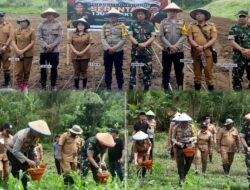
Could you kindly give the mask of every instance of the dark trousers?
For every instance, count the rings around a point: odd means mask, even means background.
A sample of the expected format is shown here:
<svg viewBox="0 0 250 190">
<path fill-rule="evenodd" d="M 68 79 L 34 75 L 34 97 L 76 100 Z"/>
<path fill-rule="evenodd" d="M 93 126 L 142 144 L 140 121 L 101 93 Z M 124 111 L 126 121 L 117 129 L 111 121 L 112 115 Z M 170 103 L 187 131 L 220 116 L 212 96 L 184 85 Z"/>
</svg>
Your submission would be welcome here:
<svg viewBox="0 0 250 190">
<path fill-rule="evenodd" d="M 123 56 L 124 52 L 122 51 L 116 52 L 112 54 L 109 54 L 108 51 L 104 51 L 104 57 L 105 75 L 105 81 L 107 88 L 107 89 L 111 89 L 112 79 L 112 73 L 113 65 L 114 63 L 116 77 L 117 81 L 118 88 L 121 89 L 122 89 L 124 81 L 123 76 L 122 66 L 123 64 Z"/>
<path fill-rule="evenodd" d="M 121 181 L 122 181 L 124 177 L 121 163 L 117 161 L 109 161 L 110 172 L 112 176 L 113 179 L 117 174 L 119 178 Z"/>
<path fill-rule="evenodd" d="M 177 151 L 177 159 L 176 157 L 177 161 L 178 172 L 180 179 L 180 180 L 184 180 L 191 166 L 194 156 L 192 157 L 186 157 L 184 154 L 183 149 L 178 148 Z"/>
<path fill-rule="evenodd" d="M 178 86 L 182 86 L 183 84 L 183 80 L 184 76 L 183 71 L 184 63 L 181 63 L 180 60 L 184 58 L 184 53 L 182 52 L 178 52 L 174 54 L 170 54 L 166 51 L 162 51 L 162 61 L 163 71 L 162 69 L 163 85 L 164 89 L 168 89 L 170 79 L 170 75 L 172 66 L 172 62 L 174 64 L 174 68 L 176 77 L 176 81 Z"/>
<path fill-rule="evenodd" d="M 55 158 L 55 163 L 56 169 L 58 174 L 61 175 L 61 168 L 59 160 Z"/>
<path fill-rule="evenodd" d="M 93 165 L 88 162 L 85 162 L 82 169 L 81 173 L 82 177 L 86 177 L 88 173 L 89 169 L 91 169 L 93 177 L 93 178 L 97 184 L 98 182 L 99 184 L 98 174 L 97 176 L 98 172 L 98 169 L 93 166 Z"/>
<path fill-rule="evenodd" d="M 56 84 L 57 76 L 58 75 L 57 71 L 57 67 L 59 63 L 59 53 L 40 53 L 40 65 L 45 65 L 46 63 L 51 65 L 52 66 L 51 71 L 51 85 L 53 88 Z M 40 73 L 41 71 L 41 83 L 42 87 L 46 87 L 47 75 L 47 68 L 41 68 Z"/>
<path fill-rule="evenodd" d="M 29 166 L 27 162 L 22 163 L 17 159 L 16 158 L 10 151 L 7 151 L 8 160 L 9 160 L 12 166 L 11 172 L 12 174 L 15 178 L 19 178 L 19 173 L 21 169 L 24 173 L 25 172 L 28 170 Z M 24 174 L 21 179 L 24 189 L 27 190 L 27 186 L 28 178 L 27 174 Z"/>
</svg>

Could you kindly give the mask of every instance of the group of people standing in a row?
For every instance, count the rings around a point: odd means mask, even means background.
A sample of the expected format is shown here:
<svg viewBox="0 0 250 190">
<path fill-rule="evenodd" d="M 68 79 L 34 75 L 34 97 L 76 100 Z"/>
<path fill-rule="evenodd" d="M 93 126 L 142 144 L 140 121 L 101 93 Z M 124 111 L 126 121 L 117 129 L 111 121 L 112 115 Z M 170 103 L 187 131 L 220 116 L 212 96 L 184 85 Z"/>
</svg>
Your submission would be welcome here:
<svg viewBox="0 0 250 190">
<path fill-rule="evenodd" d="M 116 129 L 111 129 L 111 131 L 106 133 L 97 133 L 85 141 L 81 138 L 82 130 L 80 126 L 75 125 L 60 136 L 55 136 L 55 141 L 53 145 L 55 162 L 58 174 L 63 174 L 64 180 L 66 185 L 74 183 L 73 179 L 69 175 L 69 171 L 80 171 L 82 177 L 86 177 L 90 169 L 92 171 L 94 180 L 98 183 L 99 181 L 97 174 L 104 169 L 107 170 L 108 168 L 113 178 L 117 175 L 122 182 L 124 175 L 123 167 L 122 167 L 124 156 L 124 147 L 123 140 L 119 136 L 119 131 Z M 42 137 L 51 135 L 50 129 L 44 120 L 36 120 L 38 121 L 29 122 L 27 128 L 22 129 L 13 136 L 11 136 L 12 129 L 12 125 L 6 124 L 1 128 L 0 139 L 0 180 L 8 181 L 9 169 L 9 165 L 11 165 L 11 172 L 14 177 L 21 179 L 24 189 L 28 189 L 28 178 L 27 170 L 32 167 L 39 167 L 39 165 L 44 164 L 42 146 L 38 141 Z M 108 156 L 108 166 L 106 164 L 106 151 Z M 21 170 L 26 173 L 20 176 L 19 174 Z"/>
<path fill-rule="evenodd" d="M 105 72 L 105 81 L 107 90 L 111 90 L 112 82 L 112 69 L 114 64 L 118 89 L 123 89 L 124 80 L 123 71 L 124 46 L 128 37 L 132 43 L 130 73 L 129 85 L 129 89 L 134 90 L 136 83 L 136 75 L 138 64 L 142 67 L 144 89 L 149 90 L 152 79 L 152 73 L 153 53 L 152 43 L 155 43 L 157 25 L 159 30 L 159 41 L 161 42 L 162 56 L 162 83 L 165 90 L 169 90 L 170 74 L 173 61 L 178 89 L 183 89 L 183 81 L 184 77 L 183 68 L 184 48 L 183 44 L 187 39 L 191 47 L 191 53 L 193 62 L 194 78 L 194 88 L 200 91 L 202 82 L 202 70 L 204 70 L 205 77 L 208 90 L 214 90 L 213 73 L 213 66 L 217 59 L 217 55 L 213 48 L 217 38 L 217 31 L 214 24 L 207 21 L 212 17 L 209 11 L 202 9 L 196 9 L 190 12 L 190 16 L 197 21 L 187 26 L 185 21 L 176 17 L 183 10 L 174 3 L 171 3 L 161 11 L 166 11 L 165 19 L 162 15 L 152 23 L 149 19 L 152 15 L 149 9 L 141 7 L 135 8 L 132 12 L 135 21 L 132 22 L 128 31 L 123 23 L 118 22 L 118 18 L 123 15 L 113 7 L 106 15 L 110 20 L 103 25 L 101 33 L 101 40 L 104 52 L 103 52 Z M 4 73 L 4 86 L 10 86 L 10 63 L 11 49 L 14 49 L 15 54 L 18 58 L 15 64 L 15 76 L 18 88 L 22 91 L 27 91 L 28 87 L 28 82 L 32 61 L 34 55 L 33 51 L 35 42 L 35 31 L 30 27 L 31 21 L 26 17 L 19 17 L 17 23 L 21 26 L 14 31 L 12 25 L 8 22 L 4 20 L 5 13 L 0 11 L 0 60 Z M 54 10 L 49 8 L 40 15 L 47 19 L 38 25 L 36 36 L 40 44 L 41 88 L 44 89 L 47 87 L 47 64 L 51 64 L 51 86 L 52 90 L 56 90 L 57 72 L 57 67 L 59 63 L 59 51 L 63 33 L 61 23 L 56 19 L 60 15 Z M 233 86 L 236 91 L 242 89 L 242 78 L 246 68 L 248 81 L 250 79 L 250 70 L 249 66 L 250 58 L 250 37 L 249 35 L 250 27 L 248 23 L 249 15 L 247 11 L 242 10 L 237 14 L 238 18 L 237 24 L 230 29 L 228 38 L 233 48 L 233 63 L 237 64 L 237 67 L 233 69 Z M 72 25 L 77 29 L 70 37 L 68 42 L 72 51 L 71 57 L 74 68 L 74 83 L 75 89 L 79 89 L 81 79 L 83 88 L 87 89 L 87 74 L 88 64 L 91 58 L 91 53 L 93 39 L 88 31 L 90 25 L 86 19 L 82 18 L 72 21 Z"/>
<path fill-rule="evenodd" d="M 202 120 L 198 130 L 192 122 L 192 118 L 185 113 L 176 113 L 173 118 L 169 130 L 169 136 L 168 146 L 172 153 L 172 158 L 176 158 L 177 167 L 181 185 L 184 181 L 186 176 L 193 162 L 195 166 L 195 173 L 198 174 L 198 165 L 201 160 L 202 168 L 202 174 L 205 175 L 206 173 L 208 159 L 212 164 L 213 151 L 213 147 L 216 147 L 217 151 L 221 155 L 223 170 L 225 175 L 229 175 L 230 169 L 233 162 L 235 153 L 239 152 L 241 147 L 240 144 L 242 144 L 246 153 L 246 163 L 248 174 L 248 181 L 250 178 L 249 167 L 249 136 L 250 114 L 245 115 L 245 122 L 239 134 L 237 129 L 234 125 L 234 121 L 230 118 L 226 119 L 223 127 L 217 129 L 211 121 L 211 116 L 204 116 Z M 185 154 L 185 149 L 192 148 L 197 148 L 192 156 Z"/>
</svg>

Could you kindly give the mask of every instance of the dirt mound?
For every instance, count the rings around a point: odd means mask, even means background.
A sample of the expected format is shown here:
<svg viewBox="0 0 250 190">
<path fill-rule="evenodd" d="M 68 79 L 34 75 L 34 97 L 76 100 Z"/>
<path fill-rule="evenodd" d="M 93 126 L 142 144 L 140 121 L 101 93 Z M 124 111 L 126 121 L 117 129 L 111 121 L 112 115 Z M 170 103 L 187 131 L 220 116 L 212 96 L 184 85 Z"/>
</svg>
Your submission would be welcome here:
<svg viewBox="0 0 250 190">
<path fill-rule="evenodd" d="M 95 45 L 92 49 L 92 62 L 99 64 L 96 67 L 90 66 L 88 72 L 88 85 L 89 89 L 95 89 L 99 85 L 99 89 L 105 89 L 105 84 L 103 78 L 104 71 L 103 62 L 103 52 L 99 34 L 98 32 L 93 32 L 93 36 L 95 41 Z M 66 20 L 66 15 L 62 15 L 59 19 L 62 23 L 64 27 L 64 35 L 61 48 L 60 59 L 60 64 L 58 68 L 59 73 L 57 85 L 58 85 L 58 88 L 62 90 L 73 89 L 73 68 L 70 60 L 67 65 L 67 43 Z M 235 22 L 227 19 L 215 17 L 210 21 L 215 23 L 217 27 L 218 33 L 218 40 L 216 44 L 216 47 L 219 53 L 219 63 L 231 63 L 231 57 L 232 49 L 227 38 L 228 30 Z M 152 90 L 157 90 L 162 89 L 161 65 L 160 65 L 159 61 L 161 61 L 161 51 L 158 46 L 153 45 L 154 49 L 158 57 L 154 56 L 153 71 Z M 39 46 L 36 41 L 35 49 L 34 64 L 33 64 L 29 83 L 31 89 L 39 89 L 40 85 L 39 80 L 40 80 L 39 53 Z M 215 88 L 221 90 L 229 90 L 229 79 L 228 70 L 217 66 L 215 66 L 214 72 L 215 84 Z M 129 74 L 130 56 L 131 44 L 128 40 L 125 46 L 124 67 L 123 65 L 125 84 L 125 89 L 128 89 Z M 185 78 L 184 80 L 185 84 L 185 89 L 193 89 L 193 80 L 192 65 L 187 65 L 184 70 Z M 32 21 L 32 25 L 35 29 L 42 20 L 39 15 L 29 15 Z M 18 15 L 12 14 L 6 19 L 13 23 L 16 28 L 18 26 L 15 22 Z M 173 71 L 171 74 L 171 84 L 175 89 L 175 76 Z M 184 14 L 184 17 L 187 23 L 194 22 L 190 18 L 188 14 Z M 185 57 L 190 59 L 190 50 L 185 49 Z M 117 88 L 116 85 L 115 75 L 113 71 L 113 88 Z M 3 83 L 3 75 L 1 70 L 0 83 Z M 243 85 L 247 86 L 247 81 L 245 80 Z M 139 83 L 139 88 L 142 88 L 142 83 Z"/>
</svg>

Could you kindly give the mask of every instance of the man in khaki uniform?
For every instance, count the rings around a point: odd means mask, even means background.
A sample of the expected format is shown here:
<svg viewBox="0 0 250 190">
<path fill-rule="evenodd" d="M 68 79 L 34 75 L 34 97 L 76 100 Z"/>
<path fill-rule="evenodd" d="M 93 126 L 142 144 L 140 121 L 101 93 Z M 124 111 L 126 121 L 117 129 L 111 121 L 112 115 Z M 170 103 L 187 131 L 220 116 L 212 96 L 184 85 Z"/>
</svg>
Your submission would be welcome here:
<svg viewBox="0 0 250 190">
<path fill-rule="evenodd" d="M 224 123 L 224 127 L 220 129 L 217 138 L 217 145 L 218 153 L 222 154 L 221 155 L 224 172 L 225 175 L 229 175 L 230 169 L 231 166 L 233 161 L 235 152 L 237 152 L 239 149 L 239 135 L 237 130 L 234 126 L 233 128 L 234 121 L 231 119 L 227 119 L 225 125 Z"/>
<path fill-rule="evenodd" d="M 9 88 L 11 76 L 10 75 L 10 66 L 11 64 L 9 60 L 8 59 L 10 58 L 11 54 L 10 45 L 12 40 L 13 34 L 13 29 L 12 25 L 8 22 L 4 20 L 5 13 L 4 12 L 0 12 L 0 68 L 2 67 L 4 74 L 4 86 Z"/>
<path fill-rule="evenodd" d="M 214 89 L 213 80 L 213 68 L 212 47 L 215 43 L 217 38 L 217 31 L 215 25 L 212 23 L 207 23 L 207 21 L 211 18 L 211 14 L 207 11 L 201 8 L 193 10 L 190 14 L 190 16 L 195 20 L 197 20 L 197 23 L 194 23 L 190 24 L 188 31 L 188 36 L 189 42 L 191 46 L 191 52 L 193 60 L 194 76 L 195 74 L 194 81 L 195 90 L 199 90 L 201 89 L 201 85 L 202 69 L 204 69 L 204 71 L 207 87 L 208 85 L 208 90 L 212 91 Z"/>
<path fill-rule="evenodd" d="M 58 147 L 58 159 L 60 162 L 61 167 L 65 178 L 65 182 L 69 179 L 67 175 L 68 174 L 70 170 L 76 171 L 77 170 L 78 152 L 79 154 L 81 140 L 79 136 L 80 135 L 82 134 L 82 130 L 80 126 L 76 125 L 74 125 L 70 130 L 69 128 L 69 132 L 64 132 L 66 133 L 62 134 L 59 140 Z"/>
</svg>

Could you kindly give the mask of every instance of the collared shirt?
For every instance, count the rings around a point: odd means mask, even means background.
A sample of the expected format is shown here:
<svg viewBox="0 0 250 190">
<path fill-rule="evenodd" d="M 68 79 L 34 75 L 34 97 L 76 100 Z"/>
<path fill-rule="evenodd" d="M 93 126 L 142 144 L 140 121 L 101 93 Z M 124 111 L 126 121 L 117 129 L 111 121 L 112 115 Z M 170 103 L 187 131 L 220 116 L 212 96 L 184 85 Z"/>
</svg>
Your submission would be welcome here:
<svg viewBox="0 0 250 190">
<path fill-rule="evenodd" d="M 62 26 L 60 22 L 56 20 L 52 22 L 51 22 L 47 20 L 39 24 L 37 31 L 37 37 L 40 43 L 40 51 L 41 53 L 45 53 L 46 51 L 45 46 L 51 44 L 55 45 L 55 46 L 52 52 L 59 52 L 60 48 L 59 47 L 62 37 L 63 33 L 62 28 Z"/>
<path fill-rule="evenodd" d="M 147 130 L 150 129 L 150 125 L 149 127 L 148 123 L 145 123 L 140 121 L 138 122 L 134 125 L 134 131 L 136 132 L 141 131 L 147 134 Z"/>
<path fill-rule="evenodd" d="M 8 138 L 7 138 L 4 136 L 3 135 L 1 131 L 0 133 L 0 161 L 6 161 L 8 160 L 7 153 L 7 147 L 8 143 L 12 138 L 12 137 L 10 134 Z"/>
<path fill-rule="evenodd" d="M 194 24 L 190 24 L 190 26 L 188 30 L 188 37 L 194 40 L 198 45 L 202 46 L 206 44 L 209 40 L 207 40 L 201 31 L 199 27 L 198 23 L 192 23 Z M 205 23 L 205 25 L 200 27 L 202 27 L 202 28 L 206 33 L 208 37 L 208 39 L 211 39 L 217 35 L 217 31 L 215 25 L 212 23 Z M 210 49 L 209 48 L 205 50 L 205 55 L 208 56 L 212 56 L 212 53 Z"/>
<path fill-rule="evenodd" d="M 9 39 L 9 38 L 13 38 L 13 28 L 12 24 L 11 24 L 8 22 L 4 21 L 1 25 L 0 23 L 0 43 L 5 45 Z M 11 40 L 10 42 L 9 40 L 9 43 L 6 45 L 10 45 Z"/>
<path fill-rule="evenodd" d="M 33 150 L 35 146 L 36 138 L 31 135 L 31 130 L 30 128 L 26 128 L 17 132 L 14 136 L 10 141 L 7 148 L 21 163 L 23 163 L 29 159 L 24 155 L 24 154 L 31 150 Z"/>
<path fill-rule="evenodd" d="M 197 139 L 197 147 L 202 151 L 208 151 L 210 149 L 213 142 L 213 138 L 211 132 L 208 130 L 204 131 L 200 130 L 199 132 L 198 130 Z"/>
<path fill-rule="evenodd" d="M 237 129 L 234 127 L 233 127 L 229 130 L 224 127 L 220 129 L 217 136 L 217 144 L 219 148 L 223 149 L 228 152 L 235 152 L 239 147 L 239 137 Z"/>
<path fill-rule="evenodd" d="M 19 28 L 14 32 L 14 40 L 18 48 L 19 49 L 21 50 L 25 48 L 33 41 L 35 41 L 35 32 L 33 28 L 28 27 L 27 29 L 23 29 Z M 34 46 L 32 47 L 24 53 L 24 57 L 32 57 L 33 55 Z"/>
<path fill-rule="evenodd" d="M 170 47 L 168 46 L 174 45 L 178 48 L 178 52 L 183 52 L 183 44 L 186 40 L 187 38 L 187 34 L 185 22 L 182 20 L 172 20 L 168 18 L 167 18 L 163 20 L 160 25 L 160 37 L 163 47 L 165 51 Z"/>
<path fill-rule="evenodd" d="M 77 162 L 78 154 L 79 153 L 81 140 L 79 136 L 77 136 L 73 137 L 69 132 L 65 132 L 67 133 L 62 134 L 59 140 L 58 146 L 62 146 L 62 160 L 68 162 Z"/>
<path fill-rule="evenodd" d="M 133 151 L 135 153 L 142 154 L 146 154 L 148 150 L 151 146 L 151 143 L 149 139 L 143 140 L 143 142 L 141 145 L 137 140 L 134 144 Z"/>
<path fill-rule="evenodd" d="M 101 40 L 103 47 L 104 50 L 108 50 L 111 47 L 115 49 L 115 53 L 116 52 L 122 51 L 128 35 L 128 33 L 126 29 L 126 26 L 122 23 L 117 23 L 113 24 L 111 23 L 107 23 L 103 25 L 101 33 Z"/>
<path fill-rule="evenodd" d="M 195 134 L 192 128 L 193 127 L 189 125 L 185 127 L 182 127 L 178 125 L 174 128 L 172 135 L 172 140 L 173 144 L 176 144 L 178 142 L 183 143 L 187 143 L 185 144 L 190 145 L 191 143 L 192 142 L 188 142 L 188 143 L 186 142 L 190 140 L 190 138 L 194 137 Z"/>
<path fill-rule="evenodd" d="M 93 39 L 90 33 L 86 33 L 84 32 L 81 36 L 79 32 L 74 32 L 70 38 L 69 43 L 73 45 L 74 48 L 78 51 L 83 51 L 88 45 L 93 43 Z M 84 55 L 80 56 L 76 55 L 73 51 L 71 54 L 71 58 L 74 59 L 90 59 L 91 55 L 90 52 L 90 48 Z"/>
</svg>

